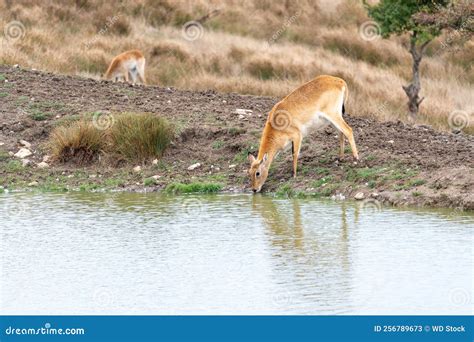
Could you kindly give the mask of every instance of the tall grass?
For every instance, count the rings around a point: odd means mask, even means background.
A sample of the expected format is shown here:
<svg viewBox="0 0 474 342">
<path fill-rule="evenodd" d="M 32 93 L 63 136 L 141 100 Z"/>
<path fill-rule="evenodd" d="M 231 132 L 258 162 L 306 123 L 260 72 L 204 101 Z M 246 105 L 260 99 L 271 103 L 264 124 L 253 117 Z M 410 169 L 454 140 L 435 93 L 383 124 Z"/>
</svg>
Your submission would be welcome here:
<svg viewBox="0 0 474 342">
<path fill-rule="evenodd" d="M 82 119 L 65 123 L 57 127 L 51 132 L 48 143 L 53 158 L 60 162 L 73 162 L 79 164 L 87 164 L 96 160 L 101 155 L 109 157 L 104 160 L 114 161 L 114 165 L 119 160 L 141 163 L 149 159 L 161 157 L 164 151 L 168 146 L 173 134 L 172 129 L 165 119 L 155 116 L 150 113 L 122 113 L 113 115 L 114 124 L 101 128 L 92 120 L 90 115 L 85 115 Z"/>
<path fill-rule="evenodd" d="M 172 131 L 170 126 L 166 120 L 162 118 L 154 116 L 149 113 L 124 113 L 116 117 L 115 123 L 111 128 L 109 133 L 111 146 L 113 151 L 128 161 L 141 161 L 155 157 L 161 157 L 162 153 L 168 146 L 172 137 Z"/>
<path fill-rule="evenodd" d="M 320 74 L 344 75 L 350 87 L 348 109 L 352 115 L 375 117 L 382 120 L 393 119 L 407 120 L 406 109 L 406 97 L 401 87 L 410 80 L 411 60 L 406 48 L 407 38 L 403 37 L 365 42 L 358 33 L 359 25 L 369 20 L 360 1 L 352 0 L 300 0 L 296 1 L 276 0 L 219 1 L 211 0 L 182 1 L 124 0 L 118 3 L 96 0 L 19 0 L 0 2 L 0 28 L 15 19 L 25 26 L 24 38 L 1 45 L 0 63 L 13 64 L 55 72 L 99 78 L 115 55 L 132 48 L 142 50 L 147 58 L 147 78 L 150 84 L 200 90 L 212 88 L 221 91 L 282 97 L 296 87 Z M 450 40 L 447 33 L 430 44 L 427 57 L 422 61 L 422 95 L 425 99 L 421 106 L 419 123 L 428 123 L 439 129 L 449 129 L 448 118 L 453 111 L 460 110 L 470 113 L 474 110 L 474 71 L 472 63 L 474 59 L 474 43 L 469 41 L 457 51 L 454 47 L 445 48 L 442 43 Z M 195 41 L 186 40 L 182 33 L 182 26 L 186 21 L 198 19 L 215 9 L 220 9 L 220 14 L 204 22 L 202 35 Z M 117 18 L 112 25 L 106 26 L 110 18 Z M 474 132 L 474 121 L 466 130 Z"/>
<path fill-rule="evenodd" d="M 95 127 L 91 121 L 87 121 L 83 119 L 75 122 L 69 123 L 63 126 L 57 127 L 51 132 L 49 139 L 49 144 L 53 158 L 61 162 L 71 161 L 80 164 L 86 164 L 94 160 L 105 148 L 105 133 Z"/>
</svg>

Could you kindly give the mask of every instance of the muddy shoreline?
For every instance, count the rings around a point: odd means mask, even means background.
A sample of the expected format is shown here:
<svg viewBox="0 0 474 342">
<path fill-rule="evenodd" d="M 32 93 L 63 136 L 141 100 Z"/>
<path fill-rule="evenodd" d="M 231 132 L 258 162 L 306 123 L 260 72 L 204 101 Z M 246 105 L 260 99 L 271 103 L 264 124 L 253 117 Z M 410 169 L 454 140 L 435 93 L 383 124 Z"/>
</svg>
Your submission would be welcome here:
<svg viewBox="0 0 474 342">
<path fill-rule="evenodd" d="M 134 86 L 21 69 L 0 65 L 0 185 L 9 191 L 31 190 L 39 191 L 161 191 L 172 183 L 190 183 L 219 184 L 223 192 L 249 192 L 246 170 L 248 166 L 246 153 L 257 151 L 261 132 L 268 111 L 277 100 L 276 98 L 217 93 L 213 91 L 198 92 L 150 86 Z M 349 148 L 343 161 L 337 159 L 338 140 L 336 132 L 331 128 L 310 134 L 303 142 L 299 164 L 299 175 L 295 180 L 291 176 L 291 156 L 289 152 L 283 153 L 273 164 L 264 191 L 282 196 L 302 196 L 331 197 L 335 199 L 353 199 L 357 195 L 364 201 L 401 206 L 405 205 L 454 208 L 462 210 L 474 210 L 474 137 L 464 134 L 438 132 L 427 126 L 412 126 L 398 122 L 380 122 L 351 115 L 351 109 L 347 107 L 346 121 L 352 126 L 361 157 L 359 163 L 353 163 Z M 48 162 L 47 138 L 52 129 L 57 125 L 85 114 L 98 111 L 110 113 L 129 112 L 153 112 L 166 118 L 175 126 L 176 134 L 172 144 L 158 162 L 147 161 L 137 170 L 137 165 L 112 165 L 101 161 L 85 166 Z M 25 147 L 21 140 L 31 144 L 27 163 L 12 155 Z M 188 171 L 189 166 L 197 163 L 201 166 Z M 48 165 L 42 169 L 39 165 L 44 159 Z"/>
</svg>

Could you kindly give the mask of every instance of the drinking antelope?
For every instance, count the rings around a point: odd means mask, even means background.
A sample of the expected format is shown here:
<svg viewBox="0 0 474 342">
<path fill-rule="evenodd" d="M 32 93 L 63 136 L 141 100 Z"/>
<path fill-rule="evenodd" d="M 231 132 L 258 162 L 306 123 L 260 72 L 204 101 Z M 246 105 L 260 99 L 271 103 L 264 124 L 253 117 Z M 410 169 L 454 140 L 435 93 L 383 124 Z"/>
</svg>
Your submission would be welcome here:
<svg viewBox="0 0 474 342">
<path fill-rule="evenodd" d="M 123 79 L 127 82 L 136 83 L 137 79 L 143 84 L 146 84 L 145 75 L 145 59 L 143 54 L 138 50 L 130 50 L 118 55 L 113 59 L 108 68 L 103 79 L 117 81 Z"/>
<path fill-rule="evenodd" d="M 271 163 L 278 153 L 291 143 L 293 158 L 293 176 L 296 177 L 298 156 L 303 138 L 310 129 L 322 129 L 330 123 L 339 131 L 340 159 L 344 154 L 344 136 L 348 139 L 354 159 L 359 160 L 358 154 L 351 127 L 343 120 L 344 108 L 344 102 L 347 98 L 347 85 L 345 81 L 337 77 L 322 75 L 304 84 L 292 92 L 275 105 L 269 113 L 263 132 L 257 158 L 250 153 L 248 157 L 251 164 L 249 171 L 253 192 L 259 192 L 266 180 Z"/>
</svg>

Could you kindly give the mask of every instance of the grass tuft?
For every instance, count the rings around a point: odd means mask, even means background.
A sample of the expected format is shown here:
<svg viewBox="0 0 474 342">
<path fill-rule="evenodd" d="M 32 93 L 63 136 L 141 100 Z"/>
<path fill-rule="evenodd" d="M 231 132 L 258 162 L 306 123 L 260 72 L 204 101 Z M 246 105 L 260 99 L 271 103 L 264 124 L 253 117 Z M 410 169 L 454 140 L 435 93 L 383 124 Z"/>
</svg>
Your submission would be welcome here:
<svg viewBox="0 0 474 342">
<path fill-rule="evenodd" d="M 218 192 L 222 189 L 222 185 L 214 183 L 191 183 L 187 184 L 181 183 L 171 183 L 165 187 L 165 192 L 170 194 L 187 193 L 214 193 Z"/>
<path fill-rule="evenodd" d="M 155 116 L 150 113 L 124 113 L 115 117 L 115 121 L 110 130 L 110 140 L 115 152 L 128 161 L 138 162 L 142 162 L 147 159 L 161 157 L 162 153 L 169 146 L 172 136 L 172 131 L 171 127 L 165 119 Z"/>
<path fill-rule="evenodd" d="M 87 164 L 94 160 L 105 147 L 105 132 L 98 129 L 94 126 L 92 122 L 84 120 L 80 120 L 63 126 L 56 127 L 52 132 L 49 139 L 49 145 L 53 158 L 61 162 L 73 161 L 79 164 Z"/>
</svg>

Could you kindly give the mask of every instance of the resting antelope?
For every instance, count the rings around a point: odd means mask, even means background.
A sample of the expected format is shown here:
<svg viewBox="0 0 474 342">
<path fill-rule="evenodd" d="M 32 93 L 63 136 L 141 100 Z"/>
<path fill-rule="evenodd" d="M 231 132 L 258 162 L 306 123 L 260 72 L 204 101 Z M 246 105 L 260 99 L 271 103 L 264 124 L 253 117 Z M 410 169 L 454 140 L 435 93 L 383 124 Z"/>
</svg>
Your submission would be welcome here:
<svg viewBox="0 0 474 342">
<path fill-rule="evenodd" d="M 322 129 L 330 123 L 339 131 L 340 159 L 344 154 L 344 136 L 348 139 L 354 158 L 358 160 L 358 154 L 351 127 L 343 120 L 344 108 L 344 102 L 347 98 L 347 85 L 345 81 L 337 77 L 322 75 L 304 84 L 292 92 L 275 105 L 269 113 L 263 132 L 257 158 L 250 153 L 248 157 L 251 164 L 249 171 L 253 192 L 259 192 L 266 180 L 271 163 L 278 153 L 291 143 L 293 158 L 293 176 L 296 177 L 298 156 L 303 138 L 310 129 Z"/>
<path fill-rule="evenodd" d="M 118 55 L 113 59 L 108 68 L 104 76 L 105 80 L 111 80 L 118 81 L 123 78 L 125 82 L 129 82 L 136 83 L 137 79 L 143 84 L 146 84 L 145 75 L 145 59 L 143 54 L 138 50 L 130 50 Z"/>
</svg>

